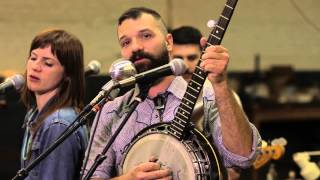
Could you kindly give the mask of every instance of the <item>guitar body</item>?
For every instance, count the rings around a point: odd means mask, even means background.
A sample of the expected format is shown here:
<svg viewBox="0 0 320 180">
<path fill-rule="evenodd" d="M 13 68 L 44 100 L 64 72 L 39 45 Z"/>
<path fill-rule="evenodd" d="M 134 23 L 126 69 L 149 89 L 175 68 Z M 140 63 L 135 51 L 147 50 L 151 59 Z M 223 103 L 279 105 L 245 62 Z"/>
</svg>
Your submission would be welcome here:
<svg viewBox="0 0 320 180">
<path fill-rule="evenodd" d="M 173 180 L 208 180 L 227 179 L 226 172 L 221 162 L 219 155 L 214 146 L 212 146 L 205 136 L 196 129 L 191 130 L 186 139 L 180 140 L 170 134 L 168 129 L 169 129 L 171 123 L 158 123 L 146 128 L 137 135 L 126 151 L 126 153 L 122 162 L 122 170 L 121 174 L 125 173 L 137 165 L 143 162 L 148 162 L 150 157 L 156 157 L 161 166 L 170 168 L 173 171 Z"/>
</svg>

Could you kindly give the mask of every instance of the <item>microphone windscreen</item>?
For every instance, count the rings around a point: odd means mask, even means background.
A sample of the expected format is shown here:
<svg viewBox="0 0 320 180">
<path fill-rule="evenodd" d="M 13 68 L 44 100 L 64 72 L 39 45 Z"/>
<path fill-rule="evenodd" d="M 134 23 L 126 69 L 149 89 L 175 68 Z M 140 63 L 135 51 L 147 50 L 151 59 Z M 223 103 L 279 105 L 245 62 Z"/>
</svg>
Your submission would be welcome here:
<svg viewBox="0 0 320 180">
<path fill-rule="evenodd" d="M 171 69 L 174 75 L 178 76 L 182 75 L 186 72 L 187 68 L 188 68 L 183 59 L 177 58 L 175 58 L 171 60 L 169 64 L 170 64 Z"/>
<path fill-rule="evenodd" d="M 10 82 L 11 81 L 13 85 L 16 90 L 20 90 L 23 86 L 25 82 L 24 78 L 21 74 L 17 74 L 9 78 Z"/>
<path fill-rule="evenodd" d="M 87 66 L 86 71 L 85 69 L 86 74 L 99 74 L 101 68 L 101 64 L 100 62 L 96 60 L 92 60 L 92 62 L 91 60 Z"/>
<path fill-rule="evenodd" d="M 136 68 L 135 67 L 131 61 L 123 59 L 119 59 L 115 61 L 114 61 L 110 67 L 109 69 L 109 73 L 112 79 L 116 81 L 119 81 L 130 77 L 136 74 L 137 74 Z"/>
</svg>

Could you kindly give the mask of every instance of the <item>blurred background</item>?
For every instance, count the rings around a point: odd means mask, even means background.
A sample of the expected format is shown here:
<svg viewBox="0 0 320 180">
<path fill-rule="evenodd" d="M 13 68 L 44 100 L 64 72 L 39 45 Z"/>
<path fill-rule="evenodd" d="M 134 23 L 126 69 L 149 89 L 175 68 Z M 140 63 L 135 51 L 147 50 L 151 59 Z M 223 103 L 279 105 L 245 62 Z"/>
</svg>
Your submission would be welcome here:
<svg viewBox="0 0 320 180">
<path fill-rule="evenodd" d="M 274 147 L 275 143 L 271 143 L 275 138 L 284 137 L 287 142 L 284 154 L 280 159 L 275 160 L 270 156 L 263 156 L 267 162 L 257 169 L 253 167 L 242 172 L 240 179 L 266 179 L 271 170 L 276 173 L 279 179 L 285 179 L 289 177 L 289 173 L 295 173 L 298 179 L 301 168 L 297 166 L 292 157 L 294 153 L 304 151 L 315 151 L 320 150 L 320 82 L 320 20 L 320 0 L 269 0 L 265 1 L 249 0 L 239 0 L 235 12 L 222 43 L 229 50 L 231 58 L 229 69 L 230 82 L 235 91 L 240 95 L 244 108 L 250 119 L 259 129 L 263 139 L 268 143 L 267 147 Z M 92 1 L 78 0 L 58 0 L 52 1 L 26 0 L 1 0 L 0 5 L 0 83 L 6 78 L 17 73 L 23 73 L 31 41 L 36 34 L 46 28 L 63 28 L 77 36 L 83 43 L 85 51 L 85 64 L 96 58 L 102 65 L 101 74 L 87 77 L 87 89 L 86 102 L 90 101 L 110 77 L 106 75 L 112 62 L 120 57 L 116 31 L 118 16 L 126 9 L 136 6 L 145 6 L 157 10 L 163 17 L 169 28 L 174 28 L 184 25 L 190 25 L 199 28 L 206 37 L 212 30 L 206 26 L 209 20 L 218 20 L 226 0 L 139 0 L 96 0 Z M 0 179 L 11 179 L 19 168 L 19 157 L 23 131 L 21 127 L 25 113 L 25 109 L 19 101 L 19 94 L 13 91 L 8 92 L 0 92 L 0 118 L 1 122 L 0 131 Z M 315 155 L 310 161 L 319 163 Z"/>
</svg>

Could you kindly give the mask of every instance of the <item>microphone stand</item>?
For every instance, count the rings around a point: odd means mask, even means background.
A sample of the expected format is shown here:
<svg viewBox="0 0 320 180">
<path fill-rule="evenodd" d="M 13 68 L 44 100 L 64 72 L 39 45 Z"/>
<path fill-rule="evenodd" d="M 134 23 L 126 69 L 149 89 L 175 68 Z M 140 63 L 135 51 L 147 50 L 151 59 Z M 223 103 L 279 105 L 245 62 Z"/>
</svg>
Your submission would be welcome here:
<svg viewBox="0 0 320 180">
<path fill-rule="evenodd" d="M 115 132 L 111 137 L 104 148 L 102 152 L 96 156 L 94 163 L 88 171 L 88 172 L 84 178 L 84 180 L 89 180 L 89 179 L 93 174 L 96 169 L 107 157 L 106 155 L 105 155 L 112 144 L 130 117 L 133 112 L 136 108 L 140 102 L 141 102 L 146 98 L 148 93 L 147 93 L 149 88 L 142 88 L 142 90 L 137 97 L 135 97 L 133 102 L 130 107 L 130 109 L 121 123 Z"/>
<path fill-rule="evenodd" d="M 104 98 L 98 102 L 95 106 L 89 105 L 87 105 L 84 109 L 69 126 L 49 147 L 34 160 L 26 167 L 19 170 L 16 175 L 11 179 L 14 180 L 24 179 L 33 168 L 37 165 L 55 149 L 59 145 L 68 137 L 74 132 L 81 126 L 85 124 L 88 120 L 94 117 L 95 115 L 109 99 L 114 98 L 112 97 L 107 97 L 109 98 Z"/>
</svg>

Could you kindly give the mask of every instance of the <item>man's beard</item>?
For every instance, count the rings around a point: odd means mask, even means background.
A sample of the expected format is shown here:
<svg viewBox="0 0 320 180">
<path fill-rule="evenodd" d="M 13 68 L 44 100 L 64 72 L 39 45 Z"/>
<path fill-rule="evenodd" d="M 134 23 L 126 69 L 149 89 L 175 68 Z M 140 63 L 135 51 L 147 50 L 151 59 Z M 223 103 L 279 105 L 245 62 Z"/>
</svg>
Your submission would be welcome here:
<svg viewBox="0 0 320 180">
<path fill-rule="evenodd" d="M 162 52 L 160 53 L 158 57 L 149 53 L 147 53 L 141 50 L 133 52 L 132 56 L 130 57 L 130 61 L 134 64 L 136 69 L 138 73 L 140 73 L 156 68 L 169 63 L 169 55 L 168 50 L 164 47 Z M 153 82 L 149 84 L 145 84 L 145 85 L 150 86 L 152 86 L 159 83 L 164 78 L 160 77 L 158 79 L 154 79 L 154 81 Z M 141 61 L 138 60 L 141 59 L 145 59 Z"/>
<path fill-rule="evenodd" d="M 130 61 L 134 64 L 136 68 L 138 73 L 144 72 L 148 70 L 156 68 L 166 64 L 169 63 L 169 56 L 168 52 L 166 48 L 164 48 L 164 49 L 160 54 L 159 56 L 156 56 L 149 53 L 147 53 L 141 50 L 133 52 L 132 56 L 130 57 Z M 139 59 L 146 59 L 144 60 L 139 63 Z"/>
</svg>

